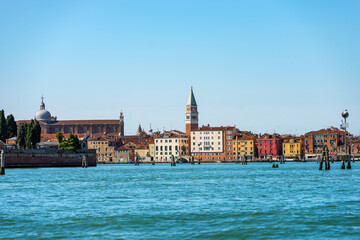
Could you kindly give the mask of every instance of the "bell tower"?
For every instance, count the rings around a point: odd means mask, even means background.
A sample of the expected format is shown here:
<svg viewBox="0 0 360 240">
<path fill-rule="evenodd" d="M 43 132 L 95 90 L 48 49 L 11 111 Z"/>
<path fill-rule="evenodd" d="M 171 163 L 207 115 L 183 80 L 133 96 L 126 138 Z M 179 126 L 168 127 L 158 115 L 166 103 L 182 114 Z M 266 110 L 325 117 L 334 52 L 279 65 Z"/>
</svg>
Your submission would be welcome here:
<svg viewBox="0 0 360 240">
<path fill-rule="evenodd" d="M 124 116 L 122 111 L 121 109 L 120 116 L 120 120 L 119 125 L 120 129 L 119 133 L 120 131 L 120 136 L 124 136 Z"/>
<path fill-rule="evenodd" d="M 186 134 L 189 138 L 191 134 L 191 130 L 199 128 L 198 127 L 198 116 L 197 105 L 193 92 L 193 87 L 191 87 L 190 95 L 189 96 L 186 107 Z"/>
</svg>

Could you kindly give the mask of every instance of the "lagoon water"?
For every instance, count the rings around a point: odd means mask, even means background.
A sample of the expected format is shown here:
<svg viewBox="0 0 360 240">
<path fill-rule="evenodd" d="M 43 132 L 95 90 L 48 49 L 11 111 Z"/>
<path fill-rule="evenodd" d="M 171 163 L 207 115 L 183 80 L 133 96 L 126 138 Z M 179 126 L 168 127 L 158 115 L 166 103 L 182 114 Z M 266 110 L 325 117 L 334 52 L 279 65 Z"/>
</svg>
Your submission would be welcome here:
<svg viewBox="0 0 360 240">
<path fill-rule="evenodd" d="M 340 170 L 340 163 L 331 164 L 331 171 L 319 171 L 317 163 L 288 163 L 279 165 L 279 169 L 272 169 L 270 163 L 224 164 L 178 165 L 174 167 L 165 164 L 149 165 L 100 165 L 94 168 L 53 168 L 31 169 L 6 169 L 6 176 L 0 176 L 0 239 L 138 239 L 290 239 L 360 239 L 360 162 L 352 163 L 353 170 Z"/>
</svg>

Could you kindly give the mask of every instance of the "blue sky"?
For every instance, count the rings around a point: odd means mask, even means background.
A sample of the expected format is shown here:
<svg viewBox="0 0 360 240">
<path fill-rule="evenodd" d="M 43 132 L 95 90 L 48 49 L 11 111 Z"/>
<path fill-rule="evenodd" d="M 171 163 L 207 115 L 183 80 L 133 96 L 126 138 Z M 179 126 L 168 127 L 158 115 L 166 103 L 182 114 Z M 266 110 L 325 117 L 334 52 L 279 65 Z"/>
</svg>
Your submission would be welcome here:
<svg viewBox="0 0 360 240">
<path fill-rule="evenodd" d="M 210 124 L 216 126 L 235 125 L 242 130 L 250 130 L 257 133 L 272 132 L 299 134 L 326 127 L 339 125 L 342 111 L 346 108 L 350 111 L 350 132 L 360 136 L 360 1 L 295 1 L 239 1 L 196 1 L 135 1 L 23 1 L 1 0 L 0 8 L 0 109 L 4 109 L 6 114 L 13 113 L 17 120 L 33 118 L 35 111 L 39 109 L 41 93 L 45 98 L 46 108 L 60 119 L 117 119 L 122 109 L 125 116 L 125 134 L 134 134 L 139 123 L 147 130 L 152 123 L 153 130 L 185 129 L 185 105 L 192 84 L 198 105 L 200 125 Z"/>
</svg>

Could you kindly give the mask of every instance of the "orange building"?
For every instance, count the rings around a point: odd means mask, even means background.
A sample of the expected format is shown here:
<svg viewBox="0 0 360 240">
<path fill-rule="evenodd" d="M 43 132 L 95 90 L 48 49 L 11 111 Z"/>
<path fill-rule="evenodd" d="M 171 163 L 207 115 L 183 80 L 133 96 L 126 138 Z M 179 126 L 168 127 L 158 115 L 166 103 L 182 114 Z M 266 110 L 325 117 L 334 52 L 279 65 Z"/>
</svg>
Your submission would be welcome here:
<svg viewBox="0 0 360 240">
<path fill-rule="evenodd" d="M 329 151 L 329 155 L 337 155 L 338 151 L 338 146 L 344 145 L 345 136 L 345 132 L 336 128 L 332 127 L 332 128 L 317 130 L 319 131 L 312 131 L 305 134 L 305 158 L 308 159 L 316 158 L 321 155 L 323 146 L 325 145 L 328 147 Z"/>
</svg>

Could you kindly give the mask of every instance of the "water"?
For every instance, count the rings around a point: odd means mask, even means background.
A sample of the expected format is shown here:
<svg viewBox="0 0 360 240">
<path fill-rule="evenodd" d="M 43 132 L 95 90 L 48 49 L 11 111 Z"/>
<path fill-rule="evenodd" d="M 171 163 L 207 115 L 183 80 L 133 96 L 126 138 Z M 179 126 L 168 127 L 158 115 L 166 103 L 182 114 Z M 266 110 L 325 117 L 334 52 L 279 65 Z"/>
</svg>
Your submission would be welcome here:
<svg viewBox="0 0 360 240">
<path fill-rule="evenodd" d="M 174 167 L 167 165 L 101 165 L 95 168 L 54 168 L 32 169 L 6 169 L 6 176 L 0 176 L 0 238 L 11 239 L 165 239 L 233 239 L 255 238 L 264 239 L 360 239 L 360 163 L 356 162 L 351 170 L 340 170 L 340 163 L 331 164 L 332 171 L 318 171 L 317 163 L 289 163 L 279 165 L 279 169 L 273 169 L 269 163 L 231 164 L 178 165 Z"/>
</svg>

